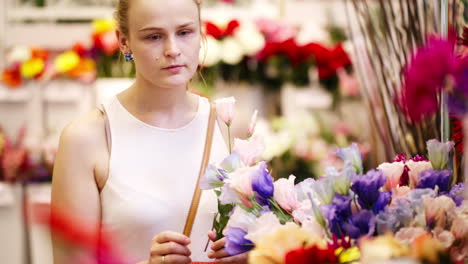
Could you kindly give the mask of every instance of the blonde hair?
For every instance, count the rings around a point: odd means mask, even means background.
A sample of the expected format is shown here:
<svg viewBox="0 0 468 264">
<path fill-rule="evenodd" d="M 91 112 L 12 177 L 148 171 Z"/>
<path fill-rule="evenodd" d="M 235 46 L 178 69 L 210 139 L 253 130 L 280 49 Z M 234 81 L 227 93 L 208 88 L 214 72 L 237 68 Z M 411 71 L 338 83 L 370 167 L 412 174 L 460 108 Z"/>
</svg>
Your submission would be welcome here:
<svg viewBox="0 0 468 264">
<path fill-rule="evenodd" d="M 128 17 L 128 11 L 130 6 L 129 4 L 131 0 L 119 0 L 117 6 L 117 8 L 114 14 L 115 19 L 117 23 L 118 28 L 121 33 L 128 37 L 129 36 Z M 198 14 L 200 25 L 201 28 L 201 14 L 200 16 L 201 10 L 201 0 L 194 0 L 194 1 L 197 6 L 198 10 Z"/>
</svg>

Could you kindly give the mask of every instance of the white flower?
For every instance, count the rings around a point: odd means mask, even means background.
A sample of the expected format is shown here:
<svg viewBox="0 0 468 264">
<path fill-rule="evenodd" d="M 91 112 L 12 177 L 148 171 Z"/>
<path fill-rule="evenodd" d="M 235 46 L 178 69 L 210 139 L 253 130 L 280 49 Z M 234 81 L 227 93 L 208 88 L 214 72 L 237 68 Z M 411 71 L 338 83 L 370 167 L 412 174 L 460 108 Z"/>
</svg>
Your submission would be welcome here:
<svg viewBox="0 0 468 264">
<path fill-rule="evenodd" d="M 239 206 L 236 206 L 231 216 L 230 217 L 227 225 L 226 228 L 231 227 L 241 228 L 243 230 L 247 232 L 252 224 L 256 222 L 256 216 L 246 211 Z"/>
<path fill-rule="evenodd" d="M 226 64 L 235 65 L 239 63 L 243 58 L 245 53 L 243 48 L 239 42 L 235 39 L 232 37 L 226 37 L 222 42 L 222 61 L 226 63 Z"/>
<path fill-rule="evenodd" d="M 24 62 L 28 60 L 32 57 L 32 53 L 30 49 L 28 47 L 22 46 L 16 46 L 18 47 L 14 47 L 8 55 L 7 58 L 7 64 L 20 63 Z"/>
<path fill-rule="evenodd" d="M 236 32 L 235 37 L 243 48 L 246 55 L 254 55 L 263 48 L 265 44 L 265 40 L 263 36 L 253 23 L 243 22 L 240 27 Z"/>
<path fill-rule="evenodd" d="M 218 63 L 221 59 L 221 46 L 218 40 L 217 40 L 213 37 L 209 35 L 206 36 L 206 41 L 202 41 L 202 46 L 201 46 L 199 58 L 200 64 L 206 67 L 210 67 L 213 66 Z"/>
<path fill-rule="evenodd" d="M 269 212 L 260 216 L 254 223 L 249 226 L 248 235 L 245 236 L 245 238 L 251 240 L 254 244 L 262 237 L 272 232 L 272 230 L 275 230 L 281 226 L 280 222 L 276 216 L 273 212 Z"/>
</svg>

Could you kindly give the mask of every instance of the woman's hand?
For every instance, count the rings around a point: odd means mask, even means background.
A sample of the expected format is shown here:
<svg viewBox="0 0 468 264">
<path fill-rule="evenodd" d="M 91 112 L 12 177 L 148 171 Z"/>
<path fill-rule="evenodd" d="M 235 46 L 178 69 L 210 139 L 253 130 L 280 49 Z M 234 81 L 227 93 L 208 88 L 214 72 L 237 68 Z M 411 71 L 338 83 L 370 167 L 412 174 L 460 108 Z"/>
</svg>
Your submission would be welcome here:
<svg viewBox="0 0 468 264">
<path fill-rule="evenodd" d="M 191 252 L 187 246 L 190 244 L 190 239 L 182 234 L 170 231 L 166 231 L 159 234 L 153 238 L 152 243 L 150 254 L 150 258 L 147 264 L 187 264 L 192 262 L 190 258 Z"/>
<path fill-rule="evenodd" d="M 225 244 L 225 238 L 220 239 L 216 241 L 215 242 L 216 237 L 216 233 L 213 231 L 209 231 L 208 234 L 209 239 L 214 242 L 211 247 L 212 251 L 208 252 L 208 257 L 216 260 L 216 263 L 222 263 L 243 264 L 247 264 L 248 258 L 248 252 L 232 256 L 227 253 L 224 248 Z"/>
</svg>

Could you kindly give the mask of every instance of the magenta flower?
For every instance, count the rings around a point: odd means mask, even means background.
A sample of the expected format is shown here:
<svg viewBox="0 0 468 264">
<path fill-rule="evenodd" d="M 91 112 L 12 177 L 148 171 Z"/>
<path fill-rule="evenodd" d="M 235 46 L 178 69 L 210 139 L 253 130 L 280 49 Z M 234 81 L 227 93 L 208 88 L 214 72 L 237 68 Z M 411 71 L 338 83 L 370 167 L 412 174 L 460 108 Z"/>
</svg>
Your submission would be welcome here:
<svg viewBox="0 0 468 264">
<path fill-rule="evenodd" d="M 418 122 L 435 113 L 438 107 L 437 94 L 442 90 L 445 83 L 446 77 L 452 73 L 455 65 L 456 60 L 454 52 L 454 41 L 446 40 L 439 38 L 433 37 L 428 40 L 427 44 L 419 49 L 407 66 L 404 72 L 404 83 L 401 96 L 399 100 L 400 105 L 409 118 L 414 122 Z"/>
</svg>

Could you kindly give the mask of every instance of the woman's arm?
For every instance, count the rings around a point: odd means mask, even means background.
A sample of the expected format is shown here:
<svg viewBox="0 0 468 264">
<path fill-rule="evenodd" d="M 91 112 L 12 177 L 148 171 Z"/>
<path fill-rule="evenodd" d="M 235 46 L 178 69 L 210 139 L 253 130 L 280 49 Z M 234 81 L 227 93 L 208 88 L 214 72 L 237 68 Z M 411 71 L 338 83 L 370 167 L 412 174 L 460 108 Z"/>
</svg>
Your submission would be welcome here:
<svg viewBox="0 0 468 264">
<path fill-rule="evenodd" d="M 95 173 L 96 161 L 103 158 L 107 161 L 108 157 L 102 157 L 106 152 L 101 149 L 107 150 L 105 139 L 104 121 L 100 112 L 97 110 L 73 122 L 64 129 L 61 135 L 58 152 L 54 166 L 52 185 L 52 199 L 51 206 L 52 214 L 65 215 L 70 219 L 74 219 L 73 223 L 67 223 L 74 228 L 82 228 L 86 227 L 86 232 L 93 233 L 97 239 L 100 229 L 100 203 L 99 190 L 96 182 Z M 84 254 L 91 254 L 95 252 L 86 252 L 69 241 L 64 241 L 60 235 L 56 233 L 52 235 L 54 264 L 71 263 L 74 257 Z M 89 242 L 92 249 L 97 247 L 97 240 Z"/>
</svg>

